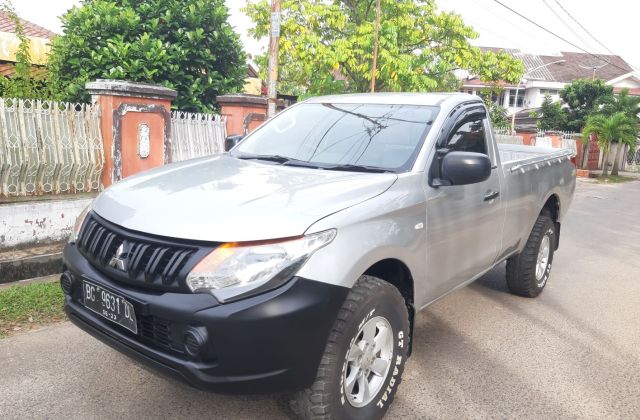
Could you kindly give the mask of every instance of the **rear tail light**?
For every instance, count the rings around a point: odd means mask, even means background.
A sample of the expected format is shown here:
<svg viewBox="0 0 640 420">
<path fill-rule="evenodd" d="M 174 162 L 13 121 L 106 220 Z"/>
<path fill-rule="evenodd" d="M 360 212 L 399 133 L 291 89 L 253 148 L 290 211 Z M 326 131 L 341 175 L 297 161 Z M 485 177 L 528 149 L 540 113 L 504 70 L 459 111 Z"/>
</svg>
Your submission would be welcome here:
<svg viewBox="0 0 640 420">
<path fill-rule="evenodd" d="M 571 163 L 575 166 L 573 167 L 577 167 L 577 160 L 575 155 L 573 156 L 571 156 L 570 159 Z"/>
</svg>

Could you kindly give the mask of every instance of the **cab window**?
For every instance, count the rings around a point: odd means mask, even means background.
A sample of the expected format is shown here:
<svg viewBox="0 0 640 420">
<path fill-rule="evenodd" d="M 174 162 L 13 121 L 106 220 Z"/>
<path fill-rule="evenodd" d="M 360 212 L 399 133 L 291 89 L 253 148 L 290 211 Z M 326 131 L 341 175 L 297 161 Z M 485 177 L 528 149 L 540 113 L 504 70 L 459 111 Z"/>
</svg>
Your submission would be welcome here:
<svg viewBox="0 0 640 420">
<path fill-rule="evenodd" d="M 445 147 L 451 151 L 473 152 L 488 155 L 486 139 L 483 118 L 476 117 L 467 119 L 458 124 L 448 139 Z"/>
</svg>

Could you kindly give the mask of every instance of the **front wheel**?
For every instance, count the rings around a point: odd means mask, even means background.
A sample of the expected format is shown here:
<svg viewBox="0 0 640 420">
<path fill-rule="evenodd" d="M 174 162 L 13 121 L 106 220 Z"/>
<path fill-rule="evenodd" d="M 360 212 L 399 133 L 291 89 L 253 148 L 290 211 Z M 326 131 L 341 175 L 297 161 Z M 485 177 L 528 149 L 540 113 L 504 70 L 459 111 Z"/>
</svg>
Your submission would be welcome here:
<svg viewBox="0 0 640 420">
<path fill-rule="evenodd" d="M 356 283 L 345 300 L 332 329 L 318 371 L 316 379 L 311 387 L 298 393 L 292 403 L 293 411 L 302 419 L 379 419 L 385 414 L 398 388 L 406 360 L 409 343 L 409 318 L 406 303 L 397 289 L 391 284 L 372 276 L 362 276 Z"/>
<path fill-rule="evenodd" d="M 552 219 L 546 214 L 541 214 L 537 219 L 525 246 L 521 253 L 512 257 L 507 260 L 506 274 L 507 284 L 511 292 L 518 295 L 528 297 L 536 297 L 542 292 L 548 280 L 551 270 L 556 242 L 556 228 Z"/>
</svg>

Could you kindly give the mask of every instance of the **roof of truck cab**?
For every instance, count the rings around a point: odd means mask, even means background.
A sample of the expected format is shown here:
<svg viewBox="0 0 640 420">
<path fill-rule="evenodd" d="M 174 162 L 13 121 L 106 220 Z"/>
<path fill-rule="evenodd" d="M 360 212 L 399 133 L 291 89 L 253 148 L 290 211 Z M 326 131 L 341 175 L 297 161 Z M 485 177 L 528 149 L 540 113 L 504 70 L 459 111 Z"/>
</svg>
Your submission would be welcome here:
<svg viewBox="0 0 640 420">
<path fill-rule="evenodd" d="M 439 106 L 446 102 L 459 103 L 473 101 L 481 101 L 480 97 L 464 93 L 366 93 L 362 94 L 353 94 L 335 95 L 314 97 L 304 101 L 307 103 L 351 103 L 401 105 L 418 105 Z"/>
</svg>

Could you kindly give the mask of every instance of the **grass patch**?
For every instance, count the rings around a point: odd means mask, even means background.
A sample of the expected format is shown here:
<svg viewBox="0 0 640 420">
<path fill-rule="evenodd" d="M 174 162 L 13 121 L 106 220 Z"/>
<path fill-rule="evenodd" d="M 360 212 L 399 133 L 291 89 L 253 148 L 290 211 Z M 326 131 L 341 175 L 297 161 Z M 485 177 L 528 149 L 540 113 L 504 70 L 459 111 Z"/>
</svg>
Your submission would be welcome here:
<svg viewBox="0 0 640 420">
<path fill-rule="evenodd" d="M 605 177 L 601 176 L 600 176 L 595 179 L 600 183 L 606 184 L 608 183 L 612 184 L 617 183 L 622 183 L 636 180 L 637 179 L 633 177 L 621 176 L 612 176 L 610 175 Z"/>
<path fill-rule="evenodd" d="M 47 282 L 13 286 L 9 288 L 0 290 L 0 338 L 22 330 L 27 330 L 43 324 L 47 324 L 61 321 L 66 318 L 63 309 L 64 298 L 63 293 L 58 282 Z"/>
</svg>

